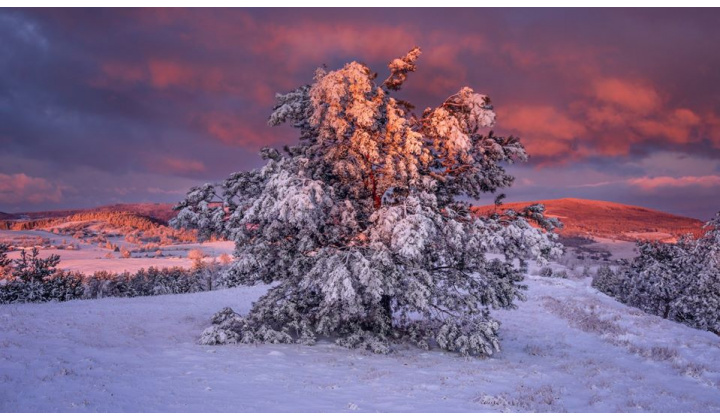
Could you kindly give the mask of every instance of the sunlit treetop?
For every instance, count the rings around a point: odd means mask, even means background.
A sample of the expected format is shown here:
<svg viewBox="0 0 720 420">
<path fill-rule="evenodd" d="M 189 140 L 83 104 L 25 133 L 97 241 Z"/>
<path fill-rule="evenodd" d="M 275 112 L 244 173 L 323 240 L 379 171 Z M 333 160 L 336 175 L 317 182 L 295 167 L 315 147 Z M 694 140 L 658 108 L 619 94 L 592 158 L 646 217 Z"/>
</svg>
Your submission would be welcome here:
<svg viewBox="0 0 720 420">
<path fill-rule="evenodd" d="M 502 164 L 527 158 L 523 147 L 516 137 L 503 138 L 483 131 L 494 125 L 495 113 L 488 97 L 465 87 L 435 108 L 428 108 L 417 117 L 411 104 L 393 97 L 414 70 L 421 50 L 414 48 L 404 57 L 390 61 L 390 75 L 381 83 L 368 67 L 354 61 L 335 71 L 317 70 L 313 83 L 276 96 L 277 104 L 268 122 L 274 126 L 288 121 L 300 130 L 299 144 L 280 150 L 263 148 L 264 168 L 235 173 L 222 183 L 191 189 L 173 224 L 198 228 L 201 235 L 222 234 L 236 242 L 235 260 L 225 279 L 228 285 L 264 283 L 275 284 L 244 318 L 227 309 L 216 317 L 216 325 L 205 332 L 202 341 L 209 344 L 225 342 L 292 342 L 313 343 L 319 337 L 335 337 L 338 344 L 387 353 L 393 340 L 407 340 L 425 348 L 435 343 L 444 349 L 485 356 L 499 349 L 497 334 L 499 324 L 490 317 L 489 309 L 514 308 L 514 299 L 520 298 L 526 257 L 542 262 L 560 253 L 549 230 L 554 224 L 543 217 L 541 205 L 480 218 L 471 214 L 468 203 L 457 200 L 462 196 L 477 198 L 513 184 Z M 487 259 L 486 252 L 502 253 L 502 258 Z M 545 229 L 539 231 L 528 223 L 529 218 Z"/>
</svg>

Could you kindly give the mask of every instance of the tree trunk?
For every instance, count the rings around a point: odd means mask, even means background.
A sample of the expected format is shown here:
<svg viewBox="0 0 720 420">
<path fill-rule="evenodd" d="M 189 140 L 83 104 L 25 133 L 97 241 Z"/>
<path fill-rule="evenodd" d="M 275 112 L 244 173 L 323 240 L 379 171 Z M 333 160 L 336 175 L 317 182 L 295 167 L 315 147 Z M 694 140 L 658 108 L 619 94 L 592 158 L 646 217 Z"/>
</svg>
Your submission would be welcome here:
<svg viewBox="0 0 720 420">
<path fill-rule="evenodd" d="M 381 198 L 377 193 L 377 180 L 376 180 L 374 172 L 371 171 L 370 175 L 372 187 L 373 204 L 375 209 L 379 209 L 381 205 Z"/>
<path fill-rule="evenodd" d="M 666 319 L 668 319 L 669 315 L 671 309 L 670 302 L 665 302 L 665 309 L 663 314 L 663 318 Z"/>
</svg>

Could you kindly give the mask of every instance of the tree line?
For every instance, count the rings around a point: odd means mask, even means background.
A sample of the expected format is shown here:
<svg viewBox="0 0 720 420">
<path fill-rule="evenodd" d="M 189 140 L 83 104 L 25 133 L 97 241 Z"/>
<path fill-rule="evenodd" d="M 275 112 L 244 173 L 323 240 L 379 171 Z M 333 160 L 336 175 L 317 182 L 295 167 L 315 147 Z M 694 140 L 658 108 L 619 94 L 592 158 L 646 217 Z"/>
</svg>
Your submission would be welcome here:
<svg viewBox="0 0 720 420">
<path fill-rule="evenodd" d="M 645 242 L 638 242 L 639 255 L 631 260 L 621 260 L 619 266 L 614 269 L 609 266 L 604 266 L 599 269 L 593 279 L 592 286 L 628 305 L 639 308 L 646 312 L 700 329 L 707 330 L 720 335 L 720 212 L 706 226 L 705 232 L 698 240 L 689 235 L 681 238 L 677 243 Z"/>
<path fill-rule="evenodd" d="M 128 297 L 191 293 L 211 290 L 227 286 L 223 276 L 225 264 L 214 262 L 207 262 L 197 259 L 190 269 L 174 267 L 161 269 L 153 267 L 142 269 L 135 273 L 114 273 L 102 271 L 87 275 L 77 272 L 68 272 L 57 269 L 60 259 L 56 254 L 46 258 L 40 258 L 37 248 L 33 248 L 31 252 L 21 250 L 19 259 L 12 260 L 7 257 L 8 246 L 0 243 L 0 304 L 59 301 L 58 302 L 80 299 L 96 299 L 110 297 Z"/>
</svg>

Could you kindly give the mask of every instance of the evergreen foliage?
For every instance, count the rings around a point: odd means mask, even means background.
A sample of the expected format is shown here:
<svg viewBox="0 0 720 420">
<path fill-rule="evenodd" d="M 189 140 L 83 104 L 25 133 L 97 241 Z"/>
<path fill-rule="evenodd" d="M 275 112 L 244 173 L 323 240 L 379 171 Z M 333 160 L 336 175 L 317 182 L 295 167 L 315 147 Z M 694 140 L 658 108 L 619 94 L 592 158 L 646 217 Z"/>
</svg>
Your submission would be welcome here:
<svg viewBox="0 0 720 420">
<path fill-rule="evenodd" d="M 11 261 L 7 256 L 7 253 L 9 248 L 7 244 L 0 243 L 0 281 L 4 278 L 5 273 L 8 269 L 10 265 Z"/>
<path fill-rule="evenodd" d="M 609 265 L 604 265 L 599 267 L 593 277 L 591 285 L 598 290 L 611 296 L 617 296 L 619 287 L 617 275 Z"/>
<path fill-rule="evenodd" d="M 60 272 L 56 268 L 59 263 L 59 256 L 53 255 L 47 258 L 40 258 L 37 248 L 33 248 L 29 255 L 25 250 L 21 250 L 19 259 L 12 261 L 8 259 L 5 253 L 8 247 L 0 248 L 0 261 L 5 268 L 9 268 L 7 277 L 0 286 L 0 304 L 6 303 L 23 302 L 64 301 L 78 298 L 83 296 L 84 290 L 82 282 L 76 274 Z"/>
<path fill-rule="evenodd" d="M 36 248 L 29 255 L 23 250 L 20 258 L 13 261 L 6 258 L 5 247 L 0 247 L 0 262 L 7 262 L 6 267 L 11 269 L 6 278 L 0 277 L 0 304 L 58 301 L 66 301 L 76 299 L 94 299 L 112 297 L 132 297 L 190 293 L 215 289 L 222 286 L 219 282 L 224 266 L 215 262 L 205 262 L 201 265 L 188 269 L 174 267 L 160 269 L 153 267 L 142 269 L 135 273 L 113 273 L 102 271 L 87 276 L 77 272 L 66 272 L 55 269 L 60 260 L 54 255 L 45 259 L 39 258 Z"/>
<path fill-rule="evenodd" d="M 436 343 L 441 348 L 471 355 L 489 355 L 498 350 L 498 323 L 490 315 L 490 309 L 514 309 L 516 299 L 521 299 L 527 257 L 543 262 L 561 252 L 550 231 L 557 222 L 543 217 L 542 205 L 476 218 L 458 197 L 478 198 L 514 182 L 503 166 L 528 157 L 519 139 L 484 132 L 495 123 L 495 113 L 488 97 L 465 87 L 436 107 L 414 116 L 411 104 L 392 96 L 415 69 L 420 50 L 414 47 L 406 56 L 391 61 L 389 78 L 378 84 L 375 72 L 355 61 L 336 71 L 317 70 L 313 83 L 276 96 L 277 102 L 268 124 L 289 123 L 300 130 L 300 143 L 280 151 L 266 147 L 261 154 L 266 163 L 261 169 L 234 173 L 222 183 L 191 188 L 171 226 L 197 229 L 201 237 L 221 235 L 236 242 L 235 260 L 222 281 L 227 285 L 274 284 L 245 317 L 226 309 L 215 317 L 214 325 L 204 332 L 201 342 L 209 344 L 232 342 L 313 343 L 320 337 L 334 337 L 339 345 L 387 353 L 393 340 L 406 339 L 425 349 Z M 488 257 L 488 252 L 498 252 L 502 257 Z M 531 220 L 543 229 L 531 227 Z"/>
<path fill-rule="evenodd" d="M 647 312 L 701 329 L 708 330 L 720 335 L 720 213 L 706 225 L 706 230 L 702 237 L 696 240 L 688 236 L 684 237 L 676 243 L 642 242 L 638 243 L 639 256 L 630 261 L 623 261 L 616 271 L 606 267 L 600 267 L 591 284 L 599 290 L 629 305 L 637 307 Z"/>
</svg>

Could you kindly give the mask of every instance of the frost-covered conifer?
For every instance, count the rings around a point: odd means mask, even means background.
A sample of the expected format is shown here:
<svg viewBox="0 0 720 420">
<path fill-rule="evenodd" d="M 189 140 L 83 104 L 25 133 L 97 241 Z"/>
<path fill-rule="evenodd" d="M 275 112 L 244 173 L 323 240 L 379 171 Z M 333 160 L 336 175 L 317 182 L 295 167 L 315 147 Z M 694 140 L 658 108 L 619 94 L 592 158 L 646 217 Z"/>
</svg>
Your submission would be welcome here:
<svg viewBox="0 0 720 420">
<path fill-rule="evenodd" d="M 23 248 L 20 253 L 20 258 L 15 261 L 13 275 L 18 281 L 29 282 L 34 281 L 41 282 L 53 275 L 57 270 L 56 266 L 60 263 L 60 257 L 54 254 L 47 258 L 40 258 L 38 248 L 33 248 L 29 256 Z"/>
<path fill-rule="evenodd" d="M 43 300 L 52 301 L 67 301 L 77 299 L 81 299 L 84 295 L 85 289 L 82 281 L 84 277 L 81 273 L 77 273 L 61 271 L 55 274 L 44 283 L 45 287 L 45 295 Z"/>
<path fill-rule="evenodd" d="M 83 276 L 78 273 L 70 273 L 58 272 L 56 267 L 59 263 L 59 256 L 53 255 L 47 258 L 40 258 L 36 247 L 29 255 L 25 250 L 21 250 L 20 258 L 13 261 L 2 258 L 6 255 L 2 252 L 8 248 L 0 247 L 0 269 L 6 271 L 8 279 L 0 283 L 0 304 L 20 302 L 29 302 L 62 301 L 80 298 L 84 293 L 84 287 L 82 283 Z"/>
<path fill-rule="evenodd" d="M 623 263 L 613 275 L 609 276 L 605 271 L 599 270 L 593 281 L 593 286 L 627 304 L 674 321 L 681 322 L 696 328 L 708 330 L 720 335 L 720 212 L 716 217 L 707 224 L 705 234 L 697 240 L 687 237 L 682 238 L 676 243 L 642 242 L 638 244 L 639 255 L 631 261 Z"/>
<path fill-rule="evenodd" d="M 517 137 L 501 137 L 486 131 L 495 123 L 495 112 L 488 97 L 465 87 L 435 108 L 428 108 L 418 117 L 411 112 L 413 106 L 392 96 L 415 68 L 421 50 L 414 48 L 406 56 L 390 62 L 390 76 L 381 83 L 367 66 L 353 61 L 337 71 L 317 70 L 313 83 L 276 97 L 277 102 L 268 124 L 289 123 L 300 130 L 300 142 L 281 151 L 267 148 L 260 153 L 267 163 L 260 169 L 234 173 L 225 182 L 192 188 L 172 224 L 197 229 L 202 237 L 221 234 L 236 242 L 234 260 L 224 275 L 224 285 L 273 284 L 268 293 L 259 299 L 246 317 L 224 309 L 200 340 L 211 345 L 227 342 L 314 343 L 318 337 L 333 337 L 340 345 L 386 353 L 392 340 L 409 340 L 424 348 L 434 345 L 465 354 L 488 355 L 498 350 L 498 323 L 490 315 L 490 310 L 512 308 L 521 294 L 526 257 L 543 261 L 560 253 L 551 230 L 556 222 L 544 218 L 539 204 L 521 211 L 477 217 L 459 197 L 477 198 L 513 184 L 513 177 L 507 174 L 503 165 L 526 159 L 525 150 Z M 490 251 L 503 257 L 488 257 Z"/>
<path fill-rule="evenodd" d="M 11 260 L 7 257 L 8 245 L 0 243 L 0 280 L 5 279 L 5 275 L 9 268 Z"/>
<path fill-rule="evenodd" d="M 674 319 L 697 328 L 708 330 L 720 335 L 720 211 L 715 217 L 706 224 L 704 235 L 696 241 L 690 241 L 690 256 L 678 262 L 677 266 L 682 273 L 679 278 L 678 290 L 682 291 L 679 298 L 672 303 L 672 315 Z"/>
<path fill-rule="evenodd" d="M 618 289 L 619 285 L 618 276 L 607 264 L 599 267 L 592 281 L 591 286 L 604 293 L 613 296 L 619 295 Z"/>
</svg>

